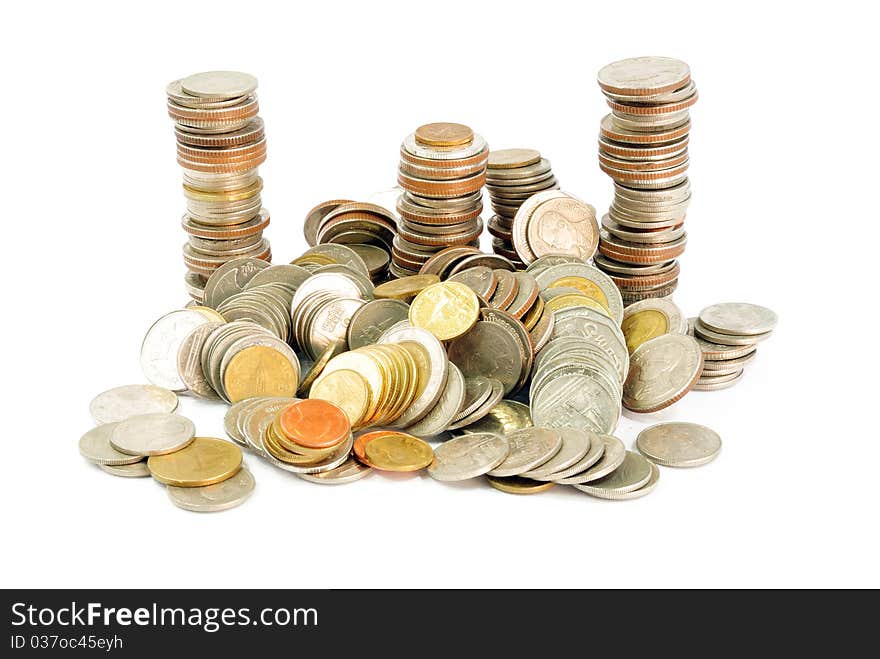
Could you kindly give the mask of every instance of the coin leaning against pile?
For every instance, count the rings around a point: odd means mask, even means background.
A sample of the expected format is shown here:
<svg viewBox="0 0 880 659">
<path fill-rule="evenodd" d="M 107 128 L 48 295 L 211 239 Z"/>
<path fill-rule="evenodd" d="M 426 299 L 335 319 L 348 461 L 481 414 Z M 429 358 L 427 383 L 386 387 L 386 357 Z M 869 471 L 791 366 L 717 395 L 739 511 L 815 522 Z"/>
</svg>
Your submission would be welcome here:
<svg viewBox="0 0 880 659">
<path fill-rule="evenodd" d="M 216 269 L 234 257 L 251 257 L 271 261 L 271 247 L 261 234 L 269 223 L 269 216 L 261 201 L 262 180 L 258 174 L 258 166 L 266 160 L 266 141 L 263 122 L 258 116 L 259 107 L 256 95 L 257 80 L 249 74 L 231 71 L 212 71 L 195 74 L 169 83 L 166 89 L 168 114 L 175 122 L 178 162 L 184 170 L 183 188 L 188 208 L 181 221 L 189 240 L 182 249 L 187 270 L 186 287 L 192 298 L 199 301 L 203 299 L 206 280 Z"/>
<path fill-rule="evenodd" d="M 686 63 L 668 57 L 637 57 L 614 62 L 602 68 L 598 74 L 598 83 L 612 112 L 601 120 L 599 142 L 599 168 L 614 180 L 614 200 L 607 214 L 603 217 L 597 265 L 615 279 L 627 304 L 650 298 L 667 297 L 677 288 L 679 269 L 676 259 L 684 252 L 687 237 L 683 224 L 691 193 L 687 176 L 690 122 L 689 109 L 699 98 Z"/>
</svg>

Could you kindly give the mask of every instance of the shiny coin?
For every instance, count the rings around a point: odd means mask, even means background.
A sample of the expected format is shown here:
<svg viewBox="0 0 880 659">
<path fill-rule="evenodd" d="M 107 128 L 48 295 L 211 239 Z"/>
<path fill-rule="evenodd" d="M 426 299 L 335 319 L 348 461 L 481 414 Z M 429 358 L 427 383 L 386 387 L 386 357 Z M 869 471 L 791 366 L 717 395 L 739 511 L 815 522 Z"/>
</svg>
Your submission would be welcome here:
<svg viewBox="0 0 880 659">
<path fill-rule="evenodd" d="M 631 357 L 629 373 L 624 385 L 623 404 L 629 409 L 636 412 L 653 412 L 669 406 L 681 398 L 694 387 L 702 371 L 703 365 L 703 356 L 701 348 L 691 336 L 666 334 L 643 343 L 634 351 Z"/>
<path fill-rule="evenodd" d="M 118 424 L 114 422 L 100 425 L 90 430 L 82 436 L 79 442 L 79 452 L 88 461 L 101 465 L 124 465 L 136 463 L 142 460 L 142 456 L 122 453 L 114 448 L 110 443 L 110 436 Z"/>
<path fill-rule="evenodd" d="M 481 419 L 486 415 L 502 400 L 504 393 L 504 386 L 500 381 L 494 378 L 487 378 L 490 385 L 490 391 L 487 397 L 471 412 L 465 416 L 461 416 L 462 412 L 460 412 L 455 421 L 449 426 L 448 430 L 453 430 L 469 426 Z"/>
<path fill-rule="evenodd" d="M 332 403 L 344 412 L 353 428 L 359 427 L 369 409 L 371 394 L 368 383 L 359 373 L 351 370 L 342 369 L 329 374 L 312 387 L 309 393 L 309 398 L 320 399 Z"/>
<path fill-rule="evenodd" d="M 524 361 L 521 357 L 522 347 L 515 334 L 510 330 L 501 324 L 484 320 L 476 323 L 470 331 L 449 345 L 449 359 L 459 367 L 466 378 L 481 376 L 497 379 L 503 384 L 505 394 L 514 391 L 522 376 Z"/>
<path fill-rule="evenodd" d="M 513 148 L 507 149 L 490 151 L 487 168 L 492 169 L 509 169 L 525 167 L 540 162 L 541 156 L 539 151 L 532 149 Z"/>
<path fill-rule="evenodd" d="M 591 492 L 592 496 L 608 500 L 631 500 L 640 498 L 649 494 L 656 488 L 660 477 L 660 470 L 653 462 L 651 465 L 651 474 L 649 480 L 644 485 L 637 489 L 622 493 L 616 493 L 606 490 Z"/>
<path fill-rule="evenodd" d="M 231 71 L 211 71 L 194 74 L 180 80 L 181 87 L 185 93 L 205 99 L 231 99 L 246 96 L 254 92 L 257 86 L 257 81 L 255 77 L 246 73 Z"/>
<path fill-rule="evenodd" d="M 721 450 L 721 438 L 716 432 L 702 425 L 684 422 L 669 422 L 653 425 L 640 432 L 636 441 L 636 447 L 646 458 L 659 465 L 674 467 L 694 467 L 703 465 L 715 459 Z"/>
<path fill-rule="evenodd" d="M 724 389 L 732 387 L 742 378 L 744 371 L 740 371 L 730 376 L 726 376 L 717 378 L 700 378 L 694 386 L 694 390 L 699 391 L 712 391 Z"/>
<path fill-rule="evenodd" d="M 494 433 L 476 433 L 456 437 L 441 444 L 434 452 L 434 459 L 427 471 L 434 479 L 442 481 L 457 481 L 474 478 L 484 474 L 499 466 L 507 458 L 509 451 L 508 441 L 502 436 Z"/>
<path fill-rule="evenodd" d="M 211 322 L 205 315 L 190 309 L 180 309 L 167 314 L 159 319 L 151 326 L 143 340 L 140 356 L 141 367 L 147 380 L 156 385 L 172 391 L 184 391 L 188 388 L 181 378 L 178 369 L 178 355 L 181 345 L 189 334 L 199 326 Z"/>
<path fill-rule="evenodd" d="M 445 122 L 439 122 L 424 125 L 417 128 L 414 134 L 417 142 L 423 145 L 439 147 L 452 147 L 470 144 L 474 138 L 473 131 L 467 126 L 461 124 Z"/>
<path fill-rule="evenodd" d="M 563 442 L 561 434 L 553 429 L 529 427 L 524 429 L 512 432 L 506 436 L 510 449 L 508 456 L 499 466 L 486 473 L 491 476 L 504 477 L 519 475 L 536 468 L 548 461 L 560 451 Z"/>
<path fill-rule="evenodd" d="M 110 442 L 113 448 L 128 455 L 149 456 L 161 455 L 181 450 L 193 441 L 195 434 L 195 427 L 191 420 L 176 414 L 158 413 L 151 413 L 131 417 L 118 423 L 110 435 Z"/>
<path fill-rule="evenodd" d="M 439 341 L 448 341 L 468 333 L 477 321 L 480 307 L 476 294 L 464 284 L 448 281 L 429 286 L 417 295 L 410 306 L 409 319 L 413 326 L 429 330 Z"/>
<path fill-rule="evenodd" d="M 433 460 L 433 450 L 426 442 L 410 435 L 402 433 L 386 433 L 366 443 L 364 451 L 368 462 L 373 468 L 385 471 L 404 472 L 418 471 L 430 465 Z"/>
<path fill-rule="evenodd" d="M 186 487 L 170 486 L 166 488 L 170 499 L 177 506 L 183 509 L 195 512 L 217 512 L 230 509 L 238 506 L 245 502 L 252 494 L 255 488 L 255 479 L 249 470 L 242 466 L 235 475 L 225 480 L 211 485 L 195 487 Z"/>
<path fill-rule="evenodd" d="M 758 343 L 765 340 L 771 336 L 773 332 L 767 332 L 763 334 L 736 335 L 730 334 L 725 334 L 711 330 L 704 326 L 699 318 L 694 325 L 694 332 L 696 336 L 709 342 L 734 346 L 753 346 Z"/>
<path fill-rule="evenodd" d="M 645 342 L 658 336 L 669 333 L 678 334 L 685 334 L 687 330 L 687 321 L 678 307 L 670 300 L 663 298 L 655 298 L 634 303 L 625 309 L 621 328 L 626 338 L 627 348 L 631 354 L 635 349 Z"/>
<path fill-rule="evenodd" d="M 218 483 L 234 476 L 241 469 L 242 459 L 241 449 L 237 445 L 220 439 L 204 437 L 197 437 L 184 448 L 164 455 L 152 455 L 148 460 L 148 467 L 153 477 L 164 484 L 180 487 L 201 487 Z"/>
<path fill-rule="evenodd" d="M 557 454 L 545 463 L 536 468 L 521 474 L 523 477 L 541 480 L 550 475 L 564 470 L 577 463 L 588 454 L 591 446 L 591 433 L 582 430 L 567 428 L 560 428 L 555 431 L 562 437 L 562 446 Z"/>
<path fill-rule="evenodd" d="M 640 454 L 627 451 L 623 461 L 618 468 L 608 475 L 587 484 L 575 484 L 574 487 L 585 493 L 602 498 L 620 495 L 637 490 L 647 484 L 651 478 L 653 472 L 651 463 Z"/>
<path fill-rule="evenodd" d="M 493 488 L 511 494 L 518 494 L 523 495 L 540 493 L 553 487 L 556 484 L 552 482 L 542 482 L 516 476 L 510 477 L 499 477 L 487 476 L 487 480 Z"/>
<path fill-rule="evenodd" d="M 222 372 L 223 387 L 227 400 L 233 403 L 242 400 L 258 396 L 293 396 L 297 393 L 299 374 L 299 364 L 294 352 L 281 342 L 272 342 L 272 345 L 252 345 L 235 352 Z"/>
<path fill-rule="evenodd" d="M 368 345 L 375 344 L 383 333 L 395 324 L 408 319 L 409 305 L 397 299 L 375 299 L 361 306 L 351 317 L 347 331 L 347 337 L 349 349 L 355 349 Z"/>
<path fill-rule="evenodd" d="M 515 431 L 533 426 L 528 406 L 517 401 L 509 400 L 501 400 L 484 416 L 473 424 L 461 428 L 462 433 L 482 433 L 487 432 L 505 435 Z"/>
<path fill-rule="evenodd" d="M 135 463 L 120 465 L 98 464 L 97 466 L 102 470 L 114 476 L 129 478 L 139 478 L 151 476 L 146 460 L 141 460 Z"/>
<path fill-rule="evenodd" d="M 598 73 L 598 83 L 603 90 L 613 93 L 639 97 L 670 92 L 686 86 L 690 80 L 690 69 L 686 63 L 676 59 L 667 57 L 647 56 L 631 58 L 616 61 L 605 66 Z"/>
<path fill-rule="evenodd" d="M 207 338 L 213 331 L 222 326 L 223 322 L 210 322 L 193 329 L 180 345 L 177 359 L 179 376 L 186 386 L 188 391 L 199 397 L 209 399 L 215 399 L 220 397 L 211 386 L 202 367 L 201 354 Z"/>
<path fill-rule="evenodd" d="M 207 306 L 216 309 L 220 304 L 233 295 L 242 292 L 247 284 L 262 270 L 269 268 L 270 264 L 260 259 L 252 258 L 238 258 L 226 262 L 214 271 L 208 279 L 205 285 L 204 299 Z"/>
<path fill-rule="evenodd" d="M 761 306 L 747 303 L 724 303 L 710 306 L 702 310 L 699 315 L 699 320 L 704 328 L 721 334 L 754 336 L 769 333 L 775 328 L 777 321 L 777 315 L 771 310 Z"/>
<path fill-rule="evenodd" d="M 174 392 L 154 385 L 126 385 L 111 389 L 100 394 L 93 399 L 89 406 L 90 413 L 96 424 L 104 424 L 121 421 L 132 416 L 150 413 L 171 413 L 178 407 L 178 397 Z"/>
<path fill-rule="evenodd" d="M 350 423 L 344 411 L 335 405 L 326 401 L 317 399 L 308 399 L 293 403 L 283 410 L 279 417 L 280 426 L 287 438 L 303 447 L 316 449 L 333 447 L 345 440 L 350 435 Z"/>
<path fill-rule="evenodd" d="M 565 471 L 547 477 L 560 484 L 575 485 L 595 481 L 612 473 L 623 463 L 627 452 L 623 443 L 620 439 L 610 435 L 601 435 L 590 438 L 595 440 L 595 444 L 591 446 L 590 452 L 583 462 L 593 454 L 597 443 L 600 449 L 599 458 L 586 468 L 572 473 L 581 463 L 576 464 Z"/>
</svg>

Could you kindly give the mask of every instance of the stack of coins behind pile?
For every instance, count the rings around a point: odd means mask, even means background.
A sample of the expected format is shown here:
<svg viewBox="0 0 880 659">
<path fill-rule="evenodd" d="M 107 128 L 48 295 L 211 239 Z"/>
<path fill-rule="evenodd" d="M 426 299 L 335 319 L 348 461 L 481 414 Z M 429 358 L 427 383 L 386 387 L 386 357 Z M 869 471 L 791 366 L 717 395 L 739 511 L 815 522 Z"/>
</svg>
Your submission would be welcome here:
<svg viewBox="0 0 880 659">
<path fill-rule="evenodd" d="M 539 192 L 558 189 L 559 185 L 551 169 L 550 161 L 542 157 L 539 151 L 532 149 L 521 149 L 517 148 L 489 152 L 487 186 L 495 214 L 488 222 L 489 233 L 493 235 L 493 251 L 508 258 L 520 269 L 524 269 L 525 265 L 519 258 L 514 247 L 512 238 L 513 220 L 519 207 L 530 197 Z"/>
<path fill-rule="evenodd" d="M 215 71 L 195 74 L 168 84 L 167 89 L 169 114 L 175 122 L 178 162 L 184 169 L 184 194 L 187 200 L 187 212 L 181 221 L 189 239 L 182 249 L 187 270 L 186 288 L 195 300 L 203 300 L 206 280 L 216 269 L 231 259 L 245 256 L 271 261 L 271 248 L 261 231 L 269 224 L 269 213 L 262 208 L 261 195 L 262 183 L 257 169 L 266 159 L 266 145 L 263 122 L 257 115 L 259 109 L 255 91 L 258 83 L 254 77 L 245 73 L 226 71 Z"/>
<path fill-rule="evenodd" d="M 686 236 L 683 223 L 690 196 L 688 171 L 689 109 L 697 100 L 697 92 L 686 63 L 667 57 L 638 57 L 612 63 L 599 70 L 598 81 L 612 112 L 601 120 L 599 143 L 600 169 L 614 180 L 615 197 L 608 213 L 602 219 L 602 230 L 597 265 L 614 278 L 627 304 L 643 299 L 669 296 L 677 287 L 679 268 L 676 258 L 685 250 Z"/>
<path fill-rule="evenodd" d="M 465 125 L 451 123 L 424 124 L 405 139 L 401 147 L 398 181 L 404 191 L 398 202 L 397 208 L 400 218 L 398 234 L 393 241 L 391 273 L 398 277 L 417 274 L 422 265 L 435 253 L 450 246 L 478 245 L 482 229 L 482 188 L 485 182 L 488 157 L 488 147 L 485 140 Z"/>
</svg>

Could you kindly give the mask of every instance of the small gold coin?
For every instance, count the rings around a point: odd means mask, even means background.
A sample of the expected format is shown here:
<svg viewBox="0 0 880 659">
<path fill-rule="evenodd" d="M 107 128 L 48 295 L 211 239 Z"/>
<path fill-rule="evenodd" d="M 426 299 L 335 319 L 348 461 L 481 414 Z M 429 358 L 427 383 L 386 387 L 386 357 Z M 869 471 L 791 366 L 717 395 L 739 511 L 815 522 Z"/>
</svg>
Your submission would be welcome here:
<svg viewBox="0 0 880 659">
<path fill-rule="evenodd" d="M 379 285 L 374 290 L 374 297 L 377 299 L 393 299 L 408 302 L 427 287 L 440 282 L 440 278 L 436 275 L 432 274 L 420 274 L 389 281 Z"/>
<path fill-rule="evenodd" d="M 165 484 L 181 487 L 201 487 L 221 482 L 235 475 L 242 466 L 242 452 L 238 446 L 230 442 L 215 438 L 205 437 L 196 437 L 189 445 L 178 451 L 166 455 L 151 456 L 146 465 L 156 480 Z"/>
<path fill-rule="evenodd" d="M 230 360 L 224 375 L 223 384 L 228 400 L 232 403 L 249 398 L 260 396 L 283 397 L 294 397 L 297 391 L 298 377 L 296 370 L 287 357 L 270 346 L 251 346 L 240 351 Z"/>
<path fill-rule="evenodd" d="M 416 129 L 415 134 L 416 142 L 423 145 L 441 147 L 450 147 L 466 145 L 472 142 L 474 135 L 472 129 L 467 126 L 457 123 L 439 122 L 423 125 Z"/>
<path fill-rule="evenodd" d="M 622 321 L 621 326 L 629 353 L 632 354 L 634 350 L 647 341 L 669 332 L 668 317 L 656 309 L 647 309 L 628 316 Z"/>
<path fill-rule="evenodd" d="M 610 310 L 607 298 L 605 294 L 597 284 L 585 278 L 574 276 L 568 276 L 556 280 L 547 286 L 550 288 L 567 287 L 577 290 L 600 303 L 610 314 Z"/>
<path fill-rule="evenodd" d="M 375 438 L 367 443 L 364 450 L 367 460 L 371 466 L 379 470 L 399 472 L 412 472 L 426 468 L 433 460 L 433 450 L 426 442 L 405 433 L 387 433 Z"/>
<path fill-rule="evenodd" d="M 479 316 L 479 299 L 469 287 L 459 282 L 447 281 L 430 286 L 417 295 L 410 307 L 409 318 L 411 325 L 430 331 L 439 341 L 449 341 L 465 334 L 475 325 Z"/>
<path fill-rule="evenodd" d="M 594 299 L 585 295 L 571 293 L 573 294 L 566 294 L 555 297 L 546 302 L 545 308 L 552 312 L 567 308 L 580 306 L 594 309 L 605 315 L 610 317 L 609 311 L 600 303 Z"/>
<path fill-rule="evenodd" d="M 309 397 L 324 400 L 334 404 L 345 412 L 352 427 L 358 427 L 368 412 L 370 404 L 370 388 L 366 380 L 358 372 L 347 369 L 340 369 L 329 374 L 319 382 L 312 387 Z"/>
<path fill-rule="evenodd" d="M 503 492 L 514 494 L 534 494 L 545 491 L 553 487 L 555 483 L 551 481 L 543 482 L 515 476 L 511 477 L 498 477 L 486 476 L 491 486 Z"/>
</svg>

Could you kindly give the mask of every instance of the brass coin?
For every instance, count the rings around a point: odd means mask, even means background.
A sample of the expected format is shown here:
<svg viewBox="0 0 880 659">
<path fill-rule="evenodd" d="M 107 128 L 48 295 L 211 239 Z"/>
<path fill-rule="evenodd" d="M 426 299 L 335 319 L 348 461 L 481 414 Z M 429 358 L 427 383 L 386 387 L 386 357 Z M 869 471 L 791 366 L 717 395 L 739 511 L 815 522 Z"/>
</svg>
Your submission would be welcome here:
<svg viewBox="0 0 880 659">
<path fill-rule="evenodd" d="M 461 283 L 448 281 L 429 286 L 416 296 L 411 305 L 409 313 L 409 320 L 412 325 L 429 331 L 441 341 L 448 341 L 466 334 L 477 322 L 480 306 L 478 297 L 469 287 Z"/>
<path fill-rule="evenodd" d="M 474 423 L 460 429 L 465 433 L 477 433 L 488 432 L 505 435 L 514 431 L 533 426 L 529 406 L 514 400 L 502 400 L 491 409 L 486 416 Z"/>
<path fill-rule="evenodd" d="M 669 332 L 668 317 L 657 309 L 647 309 L 625 317 L 620 326 L 626 339 L 627 348 L 630 354 L 644 342 Z"/>
<path fill-rule="evenodd" d="M 325 400 L 334 404 L 345 412 L 352 427 L 358 427 L 366 415 L 370 402 L 370 389 L 365 379 L 357 372 L 345 369 L 341 369 L 332 373 L 311 388 L 309 397 Z"/>
<path fill-rule="evenodd" d="M 460 146 L 469 144 L 473 141 L 474 135 L 472 129 L 467 126 L 456 123 L 440 122 L 423 125 L 416 129 L 415 134 L 415 138 L 418 143 L 423 145 L 441 147 L 447 147 Z"/>
<path fill-rule="evenodd" d="M 558 279 L 549 284 L 546 288 L 572 288 L 579 291 L 584 295 L 593 299 L 600 303 L 606 310 L 607 314 L 610 315 L 610 309 L 607 297 L 600 287 L 594 282 L 583 277 L 573 276 L 566 276 Z"/>
<path fill-rule="evenodd" d="M 426 468 L 433 460 L 433 451 L 429 444 L 420 439 L 404 433 L 387 433 L 375 438 L 367 443 L 364 450 L 367 459 L 370 465 L 379 470 L 399 472 L 412 472 Z"/>
<path fill-rule="evenodd" d="M 535 164 L 541 161 L 541 155 L 539 151 L 533 149 L 514 148 L 492 151 L 489 154 L 488 169 L 508 169 L 524 167 Z"/>
<path fill-rule="evenodd" d="M 307 397 L 311 387 L 315 380 L 320 376 L 324 369 L 331 359 L 346 350 L 346 342 L 341 340 L 332 343 L 321 353 L 306 373 L 299 388 L 298 393 L 300 397 Z"/>
<path fill-rule="evenodd" d="M 381 284 L 374 289 L 373 294 L 376 299 L 393 299 L 408 302 L 425 289 L 430 286 L 440 282 L 440 278 L 434 274 L 419 274 L 391 281 Z"/>
<path fill-rule="evenodd" d="M 296 394 L 298 382 L 298 373 L 288 357 L 280 352 L 270 347 L 257 345 L 246 348 L 237 353 L 230 361 L 224 374 L 223 385 L 228 399 L 231 403 L 258 396 L 277 396 L 292 397 Z"/>
<path fill-rule="evenodd" d="M 515 476 L 511 477 L 499 477 L 487 476 L 487 480 L 493 488 L 511 494 L 534 494 L 545 491 L 553 487 L 555 483 L 551 481 L 543 482 Z"/>
<path fill-rule="evenodd" d="M 153 477 L 164 484 L 182 487 L 201 487 L 221 482 L 235 475 L 242 466 L 242 451 L 237 445 L 221 439 L 206 437 L 197 437 L 186 447 L 170 454 L 151 456 L 148 460 L 147 465 Z"/>
</svg>

